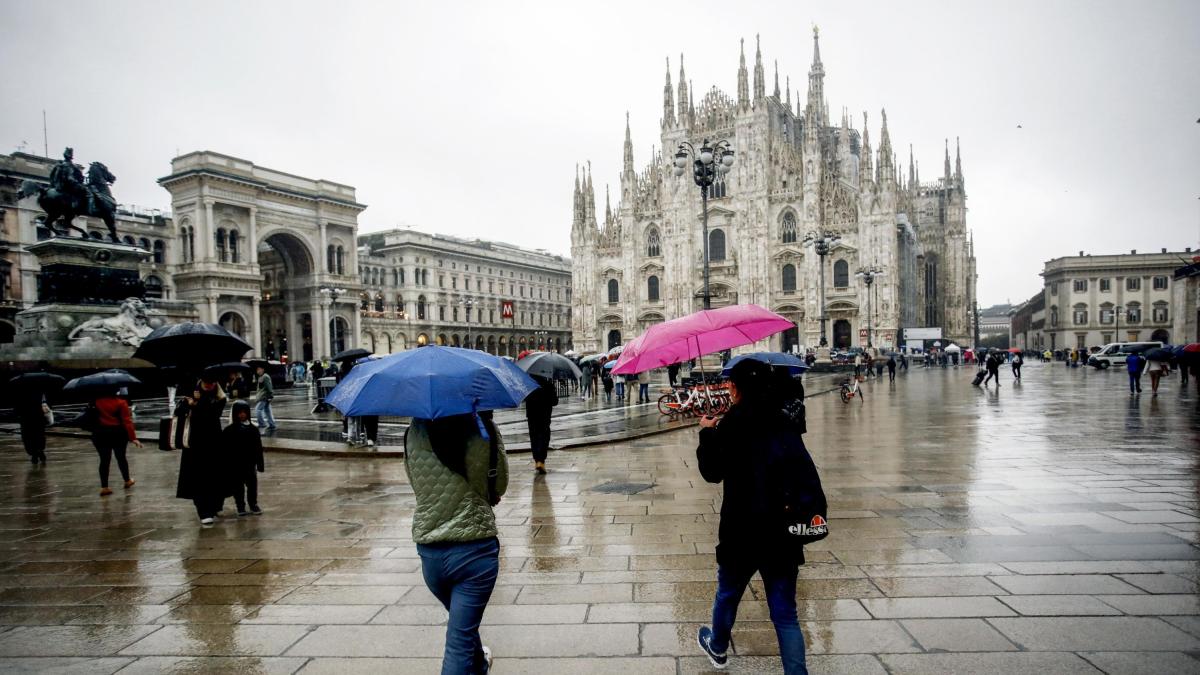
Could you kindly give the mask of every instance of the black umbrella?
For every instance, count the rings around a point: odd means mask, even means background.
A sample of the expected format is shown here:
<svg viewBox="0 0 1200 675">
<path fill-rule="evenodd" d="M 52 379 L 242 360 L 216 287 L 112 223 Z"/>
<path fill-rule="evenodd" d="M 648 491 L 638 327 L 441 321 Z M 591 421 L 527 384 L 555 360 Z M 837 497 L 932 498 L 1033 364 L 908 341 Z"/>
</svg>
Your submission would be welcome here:
<svg viewBox="0 0 1200 675">
<path fill-rule="evenodd" d="M 161 327 L 151 332 L 136 350 L 132 357 L 148 361 L 160 367 L 173 366 L 196 371 L 213 364 L 237 361 L 252 347 L 242 339 L 218 324 L 185 322 Z"/>
<path fill-rule="evenodd" d="M 238 361 L 213 365 L 208 367 L 203 370 L 202 375 L 211 378 L 215 378 L 224 377 L 234 372 L 240 372 L 248 375 L 251 371 L 251 364 Z"/>
<path fill-rule="evenodd" d="M 140 380 L 123 370 L 117 369 L 112 369 L 98 373 L 73 379 L 66 384 L 63 391 L 88 391 L 98 389 L 106 389 L 113 392 L 121 387 L 141 384 Z"/>
<path fill-rule="evenodd" d="M 1166 362 L 1171 360 L 1173 356 L 1172 350 L 1160 347 L 1151 349 L 1145 352 L 1144 356 L 1147 360 L 1154 361 Z"/>
<path fill-rule="evenodd" d="M 531 376 L 538 376 L 553 380 L 558 379 L 577 379 L 582 376 L 580 369 L 569 359 L 557 353 L 543 352 L 538 352 L 529 355 L 516 362 L 517 366 Z"/>
<path fill-rule="evenodd" d="M 342 351 L 333 356 L 330 360 L 335 362 L 347 360 L 355 360 L 369 356 L 373 353 L 369 351 L 361 348 L 355 348 Z"/>
<path fill-rule="evenodd" d="M 62 388 L 67 381 L 64 377 L 54 374 L 43 372 L 31 372 L 19 375 L 9 380 L 9 384 L 22 390 L 42 392 L 55 391 Z"/>
</svg>

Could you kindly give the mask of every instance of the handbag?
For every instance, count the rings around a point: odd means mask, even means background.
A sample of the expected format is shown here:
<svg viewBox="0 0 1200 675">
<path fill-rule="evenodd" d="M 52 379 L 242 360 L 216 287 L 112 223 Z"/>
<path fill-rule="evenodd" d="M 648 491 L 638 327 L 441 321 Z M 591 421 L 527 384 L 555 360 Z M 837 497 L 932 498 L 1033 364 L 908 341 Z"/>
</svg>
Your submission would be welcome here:
<svg viewBox="0 0 1200 675">
<path fill-rule="evenodd" d="M 42 410 L 46 426 L 51 426 L 55 423 L 55 418 L 53 410 L 44 402 L 42 405 Z"/>
</svg>

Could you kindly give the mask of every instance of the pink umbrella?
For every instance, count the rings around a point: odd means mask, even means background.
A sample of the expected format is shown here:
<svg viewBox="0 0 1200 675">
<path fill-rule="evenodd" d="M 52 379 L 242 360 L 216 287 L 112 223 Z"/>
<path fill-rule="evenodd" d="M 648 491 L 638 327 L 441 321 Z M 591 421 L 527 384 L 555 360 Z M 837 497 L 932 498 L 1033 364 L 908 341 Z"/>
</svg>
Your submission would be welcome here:
<svg viewBox="0 0 1200 675">
<path fill-rule="evenodd" d="M 642 334 L 626 345 L 613 370 L 614 374 L 632 374 L 699 357 L 703 355 L 752 343 L 795 326 L 793 322 L 760 306 L 748 304 L 731 306 L 713 310 L 706 310 L 651 326 Z"/>
</svg>

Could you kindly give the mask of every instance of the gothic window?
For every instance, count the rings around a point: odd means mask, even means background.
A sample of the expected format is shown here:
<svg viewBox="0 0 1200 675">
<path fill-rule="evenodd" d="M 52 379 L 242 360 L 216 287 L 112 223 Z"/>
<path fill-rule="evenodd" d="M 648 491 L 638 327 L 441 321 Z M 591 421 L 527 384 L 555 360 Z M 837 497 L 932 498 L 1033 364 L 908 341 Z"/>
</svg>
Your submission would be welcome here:
<svg viewBox="0 0 1200 675">
<path fill-rule="evenodd" d="M 796 289 L 796 267 L 792 264 L 785 264 L 782 269 L 782 290 L 785 292 L 794 292 Z"/>
<path fill-rule="evenodd" d="M 420 295 L 417 300 L 417 316 L 418 320 L 424 320 L 426 317 L 426 299 L 424 295 Z"/>
<path fill-rule="evenodd" d="M 659 277 L 651 275 L 647 280 L 647 298 L 649 302 L 657 302 L 660 300 L 659 289 Z"/>
<path fill-rule="evenodd" d="M 1153 290 L 1166 290 L 1168 287 L 1168 277 L 1164 276 L 1154 276 L 1153 279 Z"/>
<path fill-rule="evenodd" d="M 834 263 L 833 270 L 833 283 L 835 288 L 847 288 L 849 284 L 849 268 L 847 260 L 839 260 Z"/>
<path fill-rule="evenodd" d="M 146 299 L 160 299 L 164 297 L 163 282 L 156 276 L 152 275 L 147 277 L 144 281 L 145 295 Z"/>
<path fill-rule="evenodd" d="M 714 181 L 710 193 L 710 198 L 717 199 L 723 198 L 727 196 L 727 185 L 725 179 L 719 176 Z"/>
<path fill-rule="evenodd" d="M 610 279 L 607 283 L 607 287 L 608 303 L 615 303 L 619 302 L 619 286 L 618 281 L 614 279 Z"/>
<path fill-rule="evenodd" d="M 453 306 L 452 311 L 452 321 L 457 322 L 459 319 L 458 312 L 458 308 Z"/>
<path fill-rule="evenodd" d="M 227 262 L 226 235 L 225 229 L 219 228 L 216 232 L 215 236 L 217 257 L 220 262 Z"/>
<path fill-rule="evenodd" d="M 1141 283 L 1141 279 L 1137 277 L 1131 277 L 1126 279 L 1126 291 L 1136 291 L 1140 290 Z"/>
<path fill-rule="evenodd" d="M 1088 316 L 1087 305 L 1082 303 L 1074 305 L 1073 312 L 1073 321 L 1074 325 L 1086 325 L 1088 322 Z"/>
<path fill-rule="evenodd" d="M 781 233 L 781 241 L 785 244 L 793 244 L 797 242 L 797 227 L 795 215 L 792 211 L 788 211 L 783 214 Z"/>
<path fill-rule="evenodd" d="M 384 298 L 382 293 L 377 293 L 375 298 L 374 305 L 374 310 L 377 312 L 383 312 L 384 308 Z"/>
<path fill-rule="evenodd" d="M 229 254 L 230 262 L 235 263 L 239 263 L 239 248 L 240 240 L 239 233 L 235 230 L 230 230 L 228 237 Z"/>
<path fill-rule="evenodd" d="M 445 321 L 445 306 L 439 306 L 438 309 L 439 321 Z"/>
<path fill-rule="evenodd" d="M 721 229 L 717 229 L 710 232 L 709 237 L 709 257 L 710 261 L 724 261 L 726 257 L 726 239 L 725 234 Z"/>
<path fill-rule="evenodd" d="M 194 237 L 192 228 L 185 226 L 181 228 L 180 241 L 183 262 L 194 262 Z"/>
<path fill-rule="evenodd" d="M 165 261 L 165 242 L 162 240 L 155 240 L 153 244 L 153 259 L 156 264 L 163 264 Z"/>
</svg>

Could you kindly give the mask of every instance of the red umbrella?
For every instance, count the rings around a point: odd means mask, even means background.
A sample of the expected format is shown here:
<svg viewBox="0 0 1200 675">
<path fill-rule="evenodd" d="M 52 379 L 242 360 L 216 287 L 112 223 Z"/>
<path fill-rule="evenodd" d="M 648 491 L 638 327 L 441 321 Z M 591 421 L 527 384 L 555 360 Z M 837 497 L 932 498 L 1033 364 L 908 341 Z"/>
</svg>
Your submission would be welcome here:
<svg viewBox="0 0 1200 675">
<path fill-rule="evenodd" d="M 612 371 L 616 374 L 632 374 L 696 358 L 708 354 L 752 343 L 795 326 L 793 322 L 760 306 L 747 304 L 702 311 L 651 326 L 641 335 L 626 345 Z"/>
<path fill-rule="evenodd" d="M 1191 343 L 1183 346 L 1183 352 L 1188 353 L 1200 353 L 1200 343 Z"/>
</svg>

